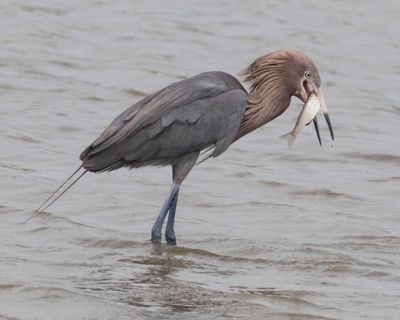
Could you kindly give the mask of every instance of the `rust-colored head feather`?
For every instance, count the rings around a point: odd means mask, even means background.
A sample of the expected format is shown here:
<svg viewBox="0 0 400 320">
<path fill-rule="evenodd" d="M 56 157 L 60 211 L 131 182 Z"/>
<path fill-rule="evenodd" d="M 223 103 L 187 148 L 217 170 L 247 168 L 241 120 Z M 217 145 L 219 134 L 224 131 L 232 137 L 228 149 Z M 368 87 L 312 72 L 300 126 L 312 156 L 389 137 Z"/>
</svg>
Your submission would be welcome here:
<svg viewBox="0 0 400 320">
<path fill-rule="evenodd" d="M 311 59 L 301 52 L 294 50 L 279 50 L 258 58 L 240 73 L 245 77 L 245 82 L 249 85 L 250 91 L 247 101 L 248 105 L 238 133 L 236 139 L 241 137 L 275 118 L 285 111 L 289 105 L 292 95 L 299 97 L 303 86 L 303 78 L 306 71 L 312 74 L 318 87 L 320 86 L 320 77 L 317 69 Z"/>
</svg>

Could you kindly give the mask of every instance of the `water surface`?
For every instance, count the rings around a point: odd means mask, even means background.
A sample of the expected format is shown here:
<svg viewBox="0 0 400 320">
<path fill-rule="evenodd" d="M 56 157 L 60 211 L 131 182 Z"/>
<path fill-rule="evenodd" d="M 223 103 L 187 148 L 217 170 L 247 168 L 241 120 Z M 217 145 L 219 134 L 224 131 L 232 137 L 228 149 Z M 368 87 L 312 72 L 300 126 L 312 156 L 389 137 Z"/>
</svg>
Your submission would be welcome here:
<svg viewBox="0 0 400 320">
<path fill-rule="evenodd" d="M 399 72 L 400 7 L 397 1 L 374 2 L 336 1 L 163 1 L 20 1 L 3 0 L 0 5 L 0 132 L 1 138 L 0 169 L 0 318 L 9 319 L 385 319 L 397 319 L 400 311 L 400 172 L 399 123 L 400 117 Z M 181 189 L 176 226 L 179 247 L 151 246 L 149 232 L 170 184 L 170 168 L 157 168 L 88 175 L 56 204 L 23 227 L 18 226 L 55 187 L 79 165 L 78 155 L 118 113 L 144 96 L 170 83 L 204 71 L 223 70 L 236 75 L 256 57 L 274 50 L 289 47 L 306 51 L 318 65 L 336 134 L 335 144 L 330 143 L 326 125 L 321 126 L 324 146 L 320 148 L 312 128 L 307 128 L 291 150 L 277 138 L 291 129 L 302 105 L 293 99 L 290 109 L 278 119 L 237 142 L 224 154 L 195 168 Z"/>
</svg>

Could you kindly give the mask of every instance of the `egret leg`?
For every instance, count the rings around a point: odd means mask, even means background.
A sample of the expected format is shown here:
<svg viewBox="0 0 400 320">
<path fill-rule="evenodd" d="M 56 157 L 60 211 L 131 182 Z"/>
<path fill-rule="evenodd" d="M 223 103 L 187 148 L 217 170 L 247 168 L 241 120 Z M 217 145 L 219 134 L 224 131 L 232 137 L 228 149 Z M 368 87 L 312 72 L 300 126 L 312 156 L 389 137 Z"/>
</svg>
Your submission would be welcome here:
<svg viewBox="0 0 400 320">
<path fill-rule="evenodd" d="M 162 209 L 160 211 L 159 215 L 154 224 L 151 233 L 151 241 L 154 243 L 159 243 L 161 242 L 161 238 L 162 226 L 168 212 L 174 199 L 176 194 L 179 189 L 179 185 L 178 185 L 174 183 L 172 186 L 169 194 L 163 205 Z"/>
<path fill-rule="evenodd" d="M 199 150 L 194 152 L 188 153 L 176 158 L 172 164 L 173 182 L 170 193 L 165 201 L 160 213 L 153 226 L 151 234 L 151 238 L 153 243 L 160 243 L 163 223 L 169 210 L 170 213 L 166 230 L 166 239 L 168 244 L 176 244 L 176 240 L 174 232 L 174 221 L 179 189 L 180 185 L 191 170 L 195 164 L 199 156 Z"/>
<path fill-rule="evenodd" d="M 172 245 L 176 245 L 176 239 L 174 229 L 175 213 L 178 199 L 179 189 L 179 187 L 172 201 L 169 211 L 167 224 L 165 234 L 165 236 L 167 244 Z"/>
</svg>

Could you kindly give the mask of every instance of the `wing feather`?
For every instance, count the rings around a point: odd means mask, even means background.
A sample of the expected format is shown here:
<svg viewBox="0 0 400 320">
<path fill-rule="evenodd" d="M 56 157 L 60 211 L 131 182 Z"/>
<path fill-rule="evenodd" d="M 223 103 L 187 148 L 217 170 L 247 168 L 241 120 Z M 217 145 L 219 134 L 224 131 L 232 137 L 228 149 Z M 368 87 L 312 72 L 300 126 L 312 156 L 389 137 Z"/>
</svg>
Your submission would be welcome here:
<svg viewBox="0 0 400 320">
<path fill-rule="evenodd" d="M 216 143 L 219 154 L 226 150 L 238 128 L 246 105 L 246 91 L 236 79 L 228 74 L 221 72 L 207 72 L 173 84 L 143 99 L 120 114 L 92 144 L 81 153 L 81 158 L 84 162 L 84 166 L 90 170 L 103 170 L 114 163 L 122 161 L 130 162 L 151 161 L 152 157 L 156 163 L 164 163 L 161 158 L 171 158 L 192 148 L 202 149 Z M 232 117 L 235 118 L 232 125 Z"/>
</svg>

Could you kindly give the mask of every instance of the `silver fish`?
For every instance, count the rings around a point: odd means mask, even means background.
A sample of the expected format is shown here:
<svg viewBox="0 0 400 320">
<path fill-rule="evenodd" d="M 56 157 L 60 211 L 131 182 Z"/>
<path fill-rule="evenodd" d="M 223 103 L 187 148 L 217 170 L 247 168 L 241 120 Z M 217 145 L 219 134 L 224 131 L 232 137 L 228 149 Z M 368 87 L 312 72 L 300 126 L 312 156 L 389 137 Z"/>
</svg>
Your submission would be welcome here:
<svg viewBox="0 0 400 320">
<path fill-rule="evenodd" d="M 281 136 L 280 138 L 288 141 L 289 148 L 293 144 L 295 140 L 303 128 L 315 119 L 317 113 L 321 107 L 320 101 L 314 93 L 311 93 L 298 118 L 297 119 L 296 124 L 292 131 L 286 134 Z"/>
</svg>

